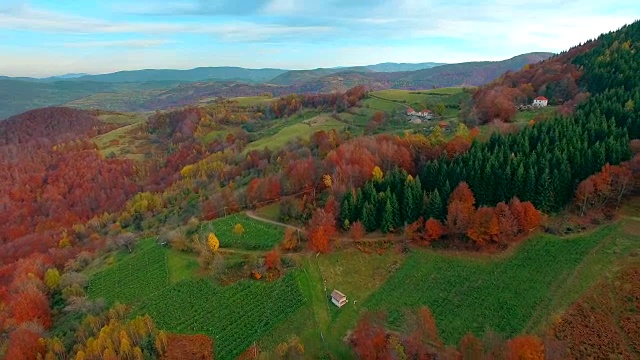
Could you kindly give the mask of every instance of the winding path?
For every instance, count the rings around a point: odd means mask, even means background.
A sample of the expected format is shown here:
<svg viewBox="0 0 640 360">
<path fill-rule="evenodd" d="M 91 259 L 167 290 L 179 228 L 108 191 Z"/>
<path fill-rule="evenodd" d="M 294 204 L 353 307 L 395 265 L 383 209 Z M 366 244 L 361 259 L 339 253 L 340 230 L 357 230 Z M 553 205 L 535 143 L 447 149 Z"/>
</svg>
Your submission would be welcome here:
<svg viewBox="0 0 640 360">
<path fill-rule="evenodd" d="M 274 225 L 288 228 L 293 229 L 302 233 L 306 234 L 306 230 L 302 228 L 276 221 L 265 218 L 260 216 L 255 213 L 255 211 L 249 210 L 248 209 L 245 213 L 247 216 L 255 220 L 267 223 Z"/>
<path fill-rule="evenodd" d="M 307 230 L 303 228 L 265 218 L 260 216 L 251 210 L 248 210 L 244 213 L 249 217 L 258 221 L 268 223 L 274 225 L 293 229 L 303 234 L 307 235 Z M 373 236 L 371 237 L 366 237 L 358 241 L 358 243 L 375 242 L 390 240 L 388 236 Z M 339 233 L 335 237 L 335 241 L 354 243 L 354 240 L 349 237 Z M 391 240 L 398 240 L 398 235 L 394 235 Z"/>
</svg>

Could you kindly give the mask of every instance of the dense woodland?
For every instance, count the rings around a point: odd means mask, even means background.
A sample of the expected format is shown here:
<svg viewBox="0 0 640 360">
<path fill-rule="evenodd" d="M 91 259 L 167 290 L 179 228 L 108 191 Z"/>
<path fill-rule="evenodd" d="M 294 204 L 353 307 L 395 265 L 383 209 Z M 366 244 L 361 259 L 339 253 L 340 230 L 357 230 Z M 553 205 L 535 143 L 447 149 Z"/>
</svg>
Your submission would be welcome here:
<svg viewBox="0 0 640 360">
<path fill-rule="evenodd" d="M 0 308 L 0 355 L 11 358 L 139 358 L 159 356 L 170 350 L 169 335 L 155 328 L 150 318 L 130 318 L 124 305 L 108 306 L 88 299 L 85 292 L 87 278 L 79 273 L 106 249 L 130 249 L 138 234 L 161 234 L 177 228 L 199 229 L 196 218 L 208 220 L 280 200 L 285 217 L 305 223 L 307 248 L 314 252 L 330 252 L 338 235 L 360 240 L 367 232 L 383 232 L 417 245 L 473 250 L 502 249 L 540 227 L 545 217 L 564 212 L 583 217 L 609 215 L 633 189 L 640 170 L 637 140 L 640 136 L 640 21 L 549 59 L 503 76 L 475 93 L 473 107 L 462 108 L 465 121 L 448 137 L 438 125 L 431 133 L 381 134 L 356 137 L 345 131 L 318 131 L 309 138 L 289 142 L 284 148 L 245 151 L 254 130 L 278 119 L 287 119 L 306 109 L 338 113 L 360 105 L 368 90 L 360 86 L 340 94 L 287 96 L 247 109 L 222 99 L 209 107 L 188 107 L 151 115 L 136 136 L 153 145 L 154 152 L 142 161 L 104 156 L 90 139 L 118 127 L 98 120 L 97 113 L 61 108 L 34 110 L 0 123 L 0 166 L 8 170 L 0 173 Z M 539 359 L 553 342 L 530 336 L 517 337 L 482 351 L 472 334 L 456 350 L 441 346 L 430 310 L 421 309 L 415 322 L 406 326 L 414 332 L 399 335 L 386 330 L 383 319 L 363 317 L 349 340 L 361 358 L 435 358 L 457 353 L 468 359 L 498 351 L 516 359 L 528 353 Z M 536 95 L 545 95 L 560 107 L 555 117 L 531 122 L 518 132 L 481 137 L 473 124 L 512 121 L 517 103 L 530 101 Z M 222 125 L 243 129 L 205 144 L 198 140 L 202 133 Z M 281 267 L 278 252 L 270 252 L 263 265 L 272 273 Z M 578 341 L 569 328 L 558 326 L 554 337 L 567 341 Z M 299 247 L 288 232 L 282 247 L 286 252 Z M 184 240 L 182 247 L 206 253 L 209 248 Z M 56 329 L 58 323 L 74 318 L 79 327 Z M 572 357 L 581 357 L 582 348 L 574 343 L 569 350 Z M 294 353 L 299 344 L 293 343 L 284 352 Z M 211 346 L 205 341 L 194 339 L 200 348 Z M 192 344 L 191 340 L 174 338 L 175 343 Z M 216 257 L 201 257 L 209 266 Z M 381 115 L 374 115 L 371 122 L 380 121 Z"/>
</svg>

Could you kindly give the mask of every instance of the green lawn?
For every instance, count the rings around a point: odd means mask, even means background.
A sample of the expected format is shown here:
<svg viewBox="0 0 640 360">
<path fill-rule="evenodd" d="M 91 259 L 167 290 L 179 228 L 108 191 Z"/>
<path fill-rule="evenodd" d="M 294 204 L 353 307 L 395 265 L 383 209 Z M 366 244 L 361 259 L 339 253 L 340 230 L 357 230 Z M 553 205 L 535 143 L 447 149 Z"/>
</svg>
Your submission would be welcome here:
<svg viewBox="0 0 640 360">
<path fill-rule="evenodd" d="M 603 227 L 589 234 L 563 239 L 548 235 L 540 235 L 521 244 L 512 255 L 499 258 L 468 258 L 429 251 L 419 251 L 409 257 L 400 269 L 377 291 L 368 299 L 365 306 L 372 310 L 384 310 L 388 311 L 390 326 L 401 326 L 403 310 L 428 306 L 434 314 L 440 334 L 447 344 L 456 344 L 469 330 L 480 337 L 489 328 L 510 337 L 518 334 L 526 328 L 536 328 L 535 324 L 545 321 L 553 313 L 574 301 L 598 276 L 603 267 L 631 248 L 637 248 L 637 243 L 619 232 L 620 224 L 614 224 Z"/>
<path fill-rule="evenodd" d="M 203 136 L 200 139 L 203 143 L 208 144 L 215 140 L 217 138 L 224 139 L 229 133 L 233 133 L 235 131 L 226 128 L 222 128 L 224 129 L 213 130 L 209 132 Z"/>
<path fill-rule="evenodd" d="M 220 248 L 239 248 L 253 250 L 269 250 L 281 242 L 285 230 L 281 227 L 254 220 L 242 214 L 233 214 L 202 225 L 201 231 L 206 238 L 207 233 L 212 232 L 216 235 L 220 242 Z M 233 231 L 235 224 L 241 224 L 244 229 L 244 233 L 240 235 L 234 233 Z"/>
<path fill-rule="evenodd" d="M 549 116 L 553 115 L 556 111 L 557 107 L 553 106 L 549 106 L 544 108 L 533 110 L 517 111 L 515 115 L 514 122 L 517 123 L 525 123 L 539 115 L 544 116 Z"/>
<path fill-rule="evenodd" d="M 280 209 L 280 203 L 276 202 L 262 207 L 257 209 L 256 210 L 255 212 L 261 217 L 271 220 L 275 221 L 279 221 Z"/>
<path fill-rule="evenodd" d="M 199 266 L 194 254 L 182 252 L 173 249 L 169 249 L 167 252 L 167 265 L 169 268 L 169 279 L 172 284 L 176 283 L 180 281 L 194 277 Z"/>
<path fill-rule="evenodd" d="M 327 131 L 331 129 L 341 129 L 347 125 L 330 117 L 329 115 L 323 114 L 304 121 L 303 123 L 292 124 L 281 129 L 274 134 L 257 140 L 251 143 L 245 148 L 245 152 L 256 149 L 261 149 L 265 148 L 276 149 L 283 147 L 286 143 L 299 137 L 307 139 L 314 133 L 322 130 Z"/>
<path fill-rule="evenodd" d="M 300 281 L 300 287 L 307 302 L 305 307 L 299 310 L 297 314 L 277 327 L 270 333 L 262 338 L 259 343 L 266 349 L 272 348 L 295 335 L 301 339 L 305 347 L 305 353 L 318 357 L 322 354 L 329 353 L 340 359 L 353 357 L 351 350 L 343 340 L 349 330 L 353 328 L 364 308 L 365 301 L 393 272 L 402 261 L 403 257 L 393 252 L 386 252 L 381 255 L 367 255 L 357 250 L 351 249 L 332 253 L 324 256 L 307 255 L 303 257 Z M 333 289 L 338 289 L 347 295 L 349 303 L 340 309 L 330 302 L 330 294 Z"/>
</svg>

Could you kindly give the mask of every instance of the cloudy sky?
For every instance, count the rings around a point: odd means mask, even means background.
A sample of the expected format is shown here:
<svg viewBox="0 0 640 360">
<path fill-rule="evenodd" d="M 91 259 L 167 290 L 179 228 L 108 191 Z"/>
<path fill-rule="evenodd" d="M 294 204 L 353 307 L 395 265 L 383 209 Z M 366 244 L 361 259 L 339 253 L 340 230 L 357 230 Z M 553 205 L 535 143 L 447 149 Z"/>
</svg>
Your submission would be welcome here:
<svg viewBox="0 0 640 360">
<path fill-rule="evenodd" d="M 186 68 L 229 65 L 256 68 L 272 67 L 295 69 L 373 64 L 383 62 L 458 62 L 478 60 L 500 60 L 531 51 L 557 52 L 640 18 L 640 0 L 594 0 L 488 0 L 484 1 L 456 0 L 165 0 L 0 0 L 0 75 L 19 76 L 45 76 L 76 72 L 98 73 L 145 68 Z"/>
</svg>

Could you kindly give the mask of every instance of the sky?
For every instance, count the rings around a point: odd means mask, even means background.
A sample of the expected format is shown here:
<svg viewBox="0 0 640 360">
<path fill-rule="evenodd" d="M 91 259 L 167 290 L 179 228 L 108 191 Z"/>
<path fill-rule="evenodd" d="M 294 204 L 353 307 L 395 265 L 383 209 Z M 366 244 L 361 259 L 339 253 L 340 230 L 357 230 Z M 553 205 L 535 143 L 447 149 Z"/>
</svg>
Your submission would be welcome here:
<svg viewBox="0 0 640 360">
<path fill-rule="evenodd" d="M 0 75 L 40 77 L 70 73 L 102 73 L 149 68 L 187 69 L 202 66 L 237 66 L 255 68 L 305 69 L 323 67 L 367 65 L 384 62 L 438 62 L 451 63 L 485 60 L 502 60 L 524 53 L 538 51 L 559 52 L 640 18 L 640 0 L 526 0 L 311 0 L 0 0 Z"/>
</svg>

